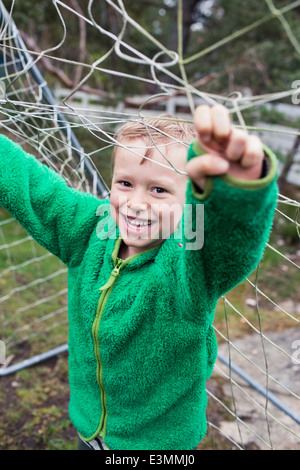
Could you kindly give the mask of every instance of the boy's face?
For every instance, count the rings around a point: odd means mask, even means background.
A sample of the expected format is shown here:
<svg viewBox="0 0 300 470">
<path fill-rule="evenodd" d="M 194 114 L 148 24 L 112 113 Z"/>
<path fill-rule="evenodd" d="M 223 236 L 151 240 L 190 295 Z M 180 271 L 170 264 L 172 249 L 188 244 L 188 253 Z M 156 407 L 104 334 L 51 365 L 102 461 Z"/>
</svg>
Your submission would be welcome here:
<svg viewBox="0 0 300 470">
<path fill-rule="evenodd" d="M 116 151 L 110 199 L 112 216 L 120 230 L 121 236 L 124 242 L 123 249 L 123 257 L 127 257 L 151 248 L 160 244 L 174 232 L 181 217 L 185 200 L 187 177 L 153 162 L 169 165 L 160 152 L 164 154 L 177 170 L 184 171 L 186 160 L 186 149 L 182 146 L 175 145 L 161 146 L 157 149 L 152 149 L 150 160 L 144 159 L 139 155 L 146 155 L 146 146 L 141 137 L 133 140 L 122 140 L 122 144 L 132 149 L 118 147 Z"/>
</svg>

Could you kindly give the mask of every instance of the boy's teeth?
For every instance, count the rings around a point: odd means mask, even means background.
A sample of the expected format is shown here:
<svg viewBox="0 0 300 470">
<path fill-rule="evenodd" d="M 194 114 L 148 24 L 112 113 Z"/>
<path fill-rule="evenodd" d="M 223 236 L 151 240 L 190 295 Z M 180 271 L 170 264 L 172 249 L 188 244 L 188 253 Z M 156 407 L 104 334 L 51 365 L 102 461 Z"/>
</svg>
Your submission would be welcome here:
<svg viewBox="0 0 300 470">
<path fill-rule="evenodd" d="M 129 220 L 126 216 L 126 222 L 130 225 L 132 225 L 136 227 L 145 227 L 151 224 L 151 222 L 138 220 L 134 219 L 135 220 Z"/>
</svg>

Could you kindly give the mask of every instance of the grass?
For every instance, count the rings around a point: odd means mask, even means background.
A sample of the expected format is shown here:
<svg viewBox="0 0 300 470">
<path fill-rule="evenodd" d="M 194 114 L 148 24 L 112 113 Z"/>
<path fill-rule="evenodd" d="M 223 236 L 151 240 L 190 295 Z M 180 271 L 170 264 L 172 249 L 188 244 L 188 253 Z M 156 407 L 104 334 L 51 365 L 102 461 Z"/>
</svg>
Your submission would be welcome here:
<svg viewBox="0 0 300 470">
<path fill-rule="evenodd" d="M 19 268 L 15 271 L 8 270 L 13 266 L 21 265 L 35 258 L 47 257 L 47 252 L 33 241 L 29 240 L 9 250 L 5 248 L 0 249 L 0 298 L 9 297 L 0 304 L 0 324 L 6 336 L 11 339 L 11 347 L 8 342 L 8 355 L 13 363 L 65 343 L 67 339 L 67 294 L 54 295 L 67 288 L 67 275 L 64 265 L 53 256 Z M 1 377 L 0 402 L 1 423 L 0 432 L 0 450 L 44 449 L 51 450 L 76 449 L 77 435 L 68 418 L 68 405 L 69 397 L 67 352 L 33 367 L 24 369 L 12 375 Z M 226 336 L 228 327 L 231 339 L 255 332 L 255 329 L 278 331 L 290 326 L 296 326 L 295 320 L 278 310 L 272 302 L 257 292 L 249 282 L 245 281 L 225 296 L 232 306 L 219 299 L 215 316 L 215 327 Z M 276 246 L 288 259 L 267 248 L 258 269 L 249 276 L 249 280 L 260 288 L 276 305 L 292 298 L 295 304 L 300 304 L 299 277 L 300 271 L 287 260 L 296 255 L 299 239 L 295 224 L 289 223 L 276 216 L 274 227 L 270 243 Z M 28 235 L 16 222 L 1 226 L 1 221 L 7 220 L 8 214 L 0 207 L 0 245 L 13 243 Z M 233 445 L 219 435 L 214 429 L 210 429 L 207 436 L 199 445 L 199 449 L 231 449 Z M 222 401 L 227 400 L 223 392 L 223 385 L 220 378 L 213 376 L 207 384 Z M 209 403 L 208 410 L 209 419 L 217 424 L 224 417 L 222 409 Z M 27 284 L 37 279 L 49 279 L 45 282 L 36 284 L 30 288 L 26 288 Z M 295 218 L 294 209 L 287 206 L 285 210 L 290 217 Z M 36 304 L 37 299 L 50 299 L 46 302 Z M 295 200 L 299 200 L 299 192 L 293 194 Z M 16 290 L 10 295 L 13 286 Z M 59 274 L 50 277 L 54 272 Z M 221 335 L 217 340 L 222 341 Z"/>
<path fill-rule="evenodd" d="M 67 354 L 64 353 L 37 366 L 22 370 L 14 374 L 1 378 L 0 406 L 1 412 L 0 445 L 0 450 L 75 450 L 77 445 L 77 434 L 70 422 L 68 415 L 68 402 L 69 398 Z"/>
</svg>

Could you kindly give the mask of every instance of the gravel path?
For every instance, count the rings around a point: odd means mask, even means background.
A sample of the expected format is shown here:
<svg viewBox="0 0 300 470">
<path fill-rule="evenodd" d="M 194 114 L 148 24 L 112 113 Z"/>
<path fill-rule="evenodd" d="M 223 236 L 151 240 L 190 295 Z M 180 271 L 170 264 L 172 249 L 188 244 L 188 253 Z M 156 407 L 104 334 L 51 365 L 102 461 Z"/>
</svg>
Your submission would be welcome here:
<svg viewBox="0 0 300 470">
<path fill-rule="evenodd" d="M 234 341 L 234 345 L 240 352 L 232 347 L 230 353 L 231 361 L 262 386 L 266 388 L 289 410 L 300 419 L 300 332 L 300 328 L 291 328 L 281 332 L 269 332 L 264 340 L 258 335 L 250 335 Z M 300 421 L 298 423 L 284 412 L 251 387 L 234 372 L 231 377 L 237 382 L 233 387 L 235 408 L 242 421 L 239 425 L 237 421 L 222 421 L 220 426 L 221 431 L 243 447 L 254 444 L 261 449 L 273 449 L 277 450 L 300 449 Z M 215 373 L 222 376 L 222 371 L 228 375 L 228 367 L 218 360 L 216 366 Z M 228 348 L 226 344 L 219 346 L 219 353 L 228 360 Z M 223 392 L 232 399 L 232 391 L 230 383 L 226 381 Z M 268 378 L 264 372 L 268 370 Z"/>
</svg>

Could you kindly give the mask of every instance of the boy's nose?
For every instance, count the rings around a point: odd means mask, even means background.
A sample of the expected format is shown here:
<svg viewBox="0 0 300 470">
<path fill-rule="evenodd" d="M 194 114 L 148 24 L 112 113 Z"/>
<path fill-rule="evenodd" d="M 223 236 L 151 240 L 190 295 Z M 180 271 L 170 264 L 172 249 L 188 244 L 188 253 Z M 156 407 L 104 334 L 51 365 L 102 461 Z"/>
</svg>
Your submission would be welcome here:
<svg viewBox="0 0 300 470">
<path fill-rule="evenodd" d="M 131 210 L 135 212 L 135 213 L 140 213 L 147 210 L 148 207 L 146 203 L 133 202 L 129 201 L 128 202 L 127 207 Z M 138 215 L 140 214 L 136 214 Z"/>
<path fill-rule="evenodd" d="M 149 203 L 147 195 L 147 192 L 143 189 L 145 188 L 137 188 L 133 191 L 132 191 L 128 198 L 127 205 L 128 211 L 132 213 L 131 215 L 134 216 L 141 216 L 143 213 L 148 212 Z"/>
</svg>

